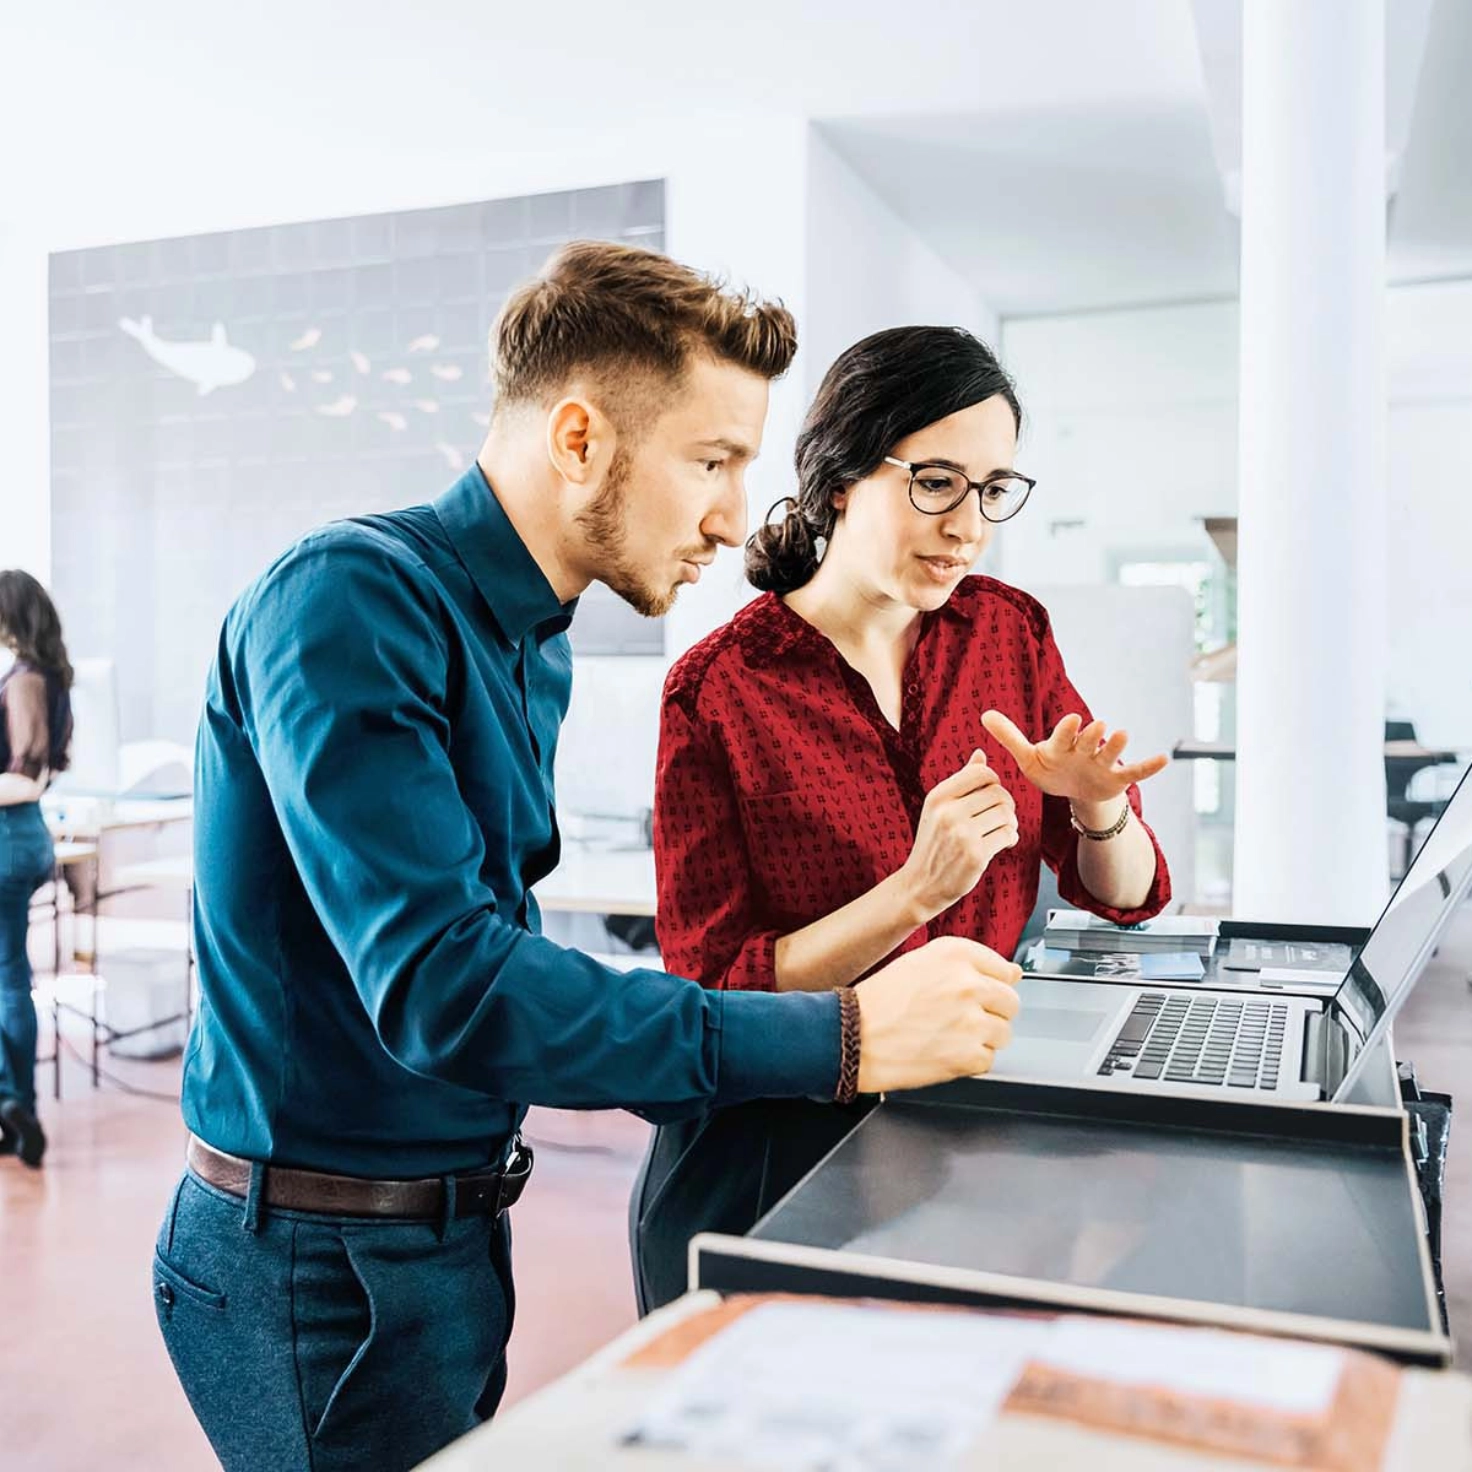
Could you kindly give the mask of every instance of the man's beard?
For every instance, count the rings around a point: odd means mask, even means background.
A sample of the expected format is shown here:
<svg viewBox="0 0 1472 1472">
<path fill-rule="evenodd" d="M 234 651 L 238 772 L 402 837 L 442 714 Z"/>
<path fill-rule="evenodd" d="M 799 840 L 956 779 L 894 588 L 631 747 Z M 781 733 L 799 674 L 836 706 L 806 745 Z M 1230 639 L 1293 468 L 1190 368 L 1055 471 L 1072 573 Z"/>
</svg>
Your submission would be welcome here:
<svg viewBox="0 0 1472 1472">
<path fill-rule="evenodd" d="M 631 469 L 631 456 L 621 447 L 616 449 L 605 483 L 595 500 L 575 518 L 589 547 L 597 553 L 597 578 L 644 617 L 662 617 L 674 603 L 679 586 L 653 587 L 627 555 L 626 491 Z"/>
</svg>

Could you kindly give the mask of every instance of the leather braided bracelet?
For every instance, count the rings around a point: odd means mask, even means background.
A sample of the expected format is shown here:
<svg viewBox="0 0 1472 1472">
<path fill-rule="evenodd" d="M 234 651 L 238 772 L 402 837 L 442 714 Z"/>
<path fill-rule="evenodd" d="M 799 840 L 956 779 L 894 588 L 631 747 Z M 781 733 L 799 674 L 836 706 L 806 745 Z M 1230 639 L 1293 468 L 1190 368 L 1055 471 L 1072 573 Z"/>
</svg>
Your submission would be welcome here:
<svg viewBox="0 0 1472 1472">
<path fill-rule="evenodd" d="M 1132 809 L 1127 800 L 1119 817 L 1108 828 L 1096 830 L 1085 827 L 1078 819 L 1071 805 L 1069 811 L 1071 826 L 1075 832 L 1087 839 L 1097 842 L 1106 841 L 1115 837 L 1122 832 L 1128 822 Z"/>
<path fill-rule="evenodd" d="M 852 1103 L 857 1098 L 861 1047 L 860 1008 L 858 997 L 851 987 L 837 988 L 840 1012 L 840 1055 L 838 1084 L 834 1097 L 836 1102 L 844 1104 Z"/>
</svg>

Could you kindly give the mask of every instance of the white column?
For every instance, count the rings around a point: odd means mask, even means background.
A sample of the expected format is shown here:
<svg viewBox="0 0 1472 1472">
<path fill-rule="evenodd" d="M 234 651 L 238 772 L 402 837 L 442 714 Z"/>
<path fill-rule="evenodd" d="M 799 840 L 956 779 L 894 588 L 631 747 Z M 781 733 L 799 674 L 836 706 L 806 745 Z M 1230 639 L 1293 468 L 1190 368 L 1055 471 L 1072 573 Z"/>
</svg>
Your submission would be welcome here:
<svg viewBox="0 0 1472 1472">
<path fill-rule="evenodd" d="M 1239 559 L 1239 697 L 1234 912 L 1245 919 L 1372 923 L 1386 894 L 1385 798 L 1382 742 L 1385 692 L 1386 536 L 1384 332 L 1386 196 L 1385 133 L 1385 20 L 1383 0 L 1244 0 Z"/>
<path fill-rule="evenodd" d="M 48 257 L 44 245 L 34 233 L 0 220 L 0 323 L 4 327 L 0 348 L 0 442 L 4 447 L 4 466 L 0 478 L 0 568 L 21 567 L 48 584 L 51 571 L 51 514 L 48 360 Z"/>
</svg>

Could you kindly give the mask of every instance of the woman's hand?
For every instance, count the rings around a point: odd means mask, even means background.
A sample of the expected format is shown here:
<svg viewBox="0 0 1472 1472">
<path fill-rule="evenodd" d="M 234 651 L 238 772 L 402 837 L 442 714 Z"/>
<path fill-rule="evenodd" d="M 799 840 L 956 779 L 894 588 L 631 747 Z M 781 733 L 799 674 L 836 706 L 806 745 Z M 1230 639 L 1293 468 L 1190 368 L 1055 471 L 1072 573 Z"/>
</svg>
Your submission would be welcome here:
<svg viewBox="0 0 1472 1472">
<path fill-rule="evenodd" d="M 1128 739 L 1126 731 L 1118 731 L 1106 738 L 1106 724 L 1096 720 L 1085 726 L 1077 713 L 1064 716 L 1048 739 L 1034 744 L 1003 713 L 992 709 L 982 715 L 983 726 L 1012 756 L 1025 778 L 1047 795 L 1065 798 L 1076 803 L 1105 803 L 1122 796 L 1130 785 L 1142 782 L 1165 768 L 1169 759 L 1163 754 L 1129 765 L 1120 760 Z"/>
<path fill-rule="evenodd" d="M 960 770 L 936 785 L 925 798 L 913 848 L 899 875 L 919 914 L 918 924 L 936 916 L 974 889 L 993 857 L 1019 842 L 1015 802 L 978 750 Z"/>
</svg>

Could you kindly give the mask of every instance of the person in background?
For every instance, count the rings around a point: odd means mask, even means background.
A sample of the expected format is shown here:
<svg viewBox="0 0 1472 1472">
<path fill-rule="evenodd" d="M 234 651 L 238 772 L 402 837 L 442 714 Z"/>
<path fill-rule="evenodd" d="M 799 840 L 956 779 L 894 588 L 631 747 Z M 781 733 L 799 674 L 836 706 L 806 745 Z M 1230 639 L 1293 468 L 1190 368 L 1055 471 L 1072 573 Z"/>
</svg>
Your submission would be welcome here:
<svg viewBox="0 0 1472 1472">
<path fill-rule="evenodd" d="M 35 1075 L 37 1020 L 31 993 L 32 973 L 27 950 L 30 901 L 36 890 L 54 875 L 54 849 L 40 810 L 40 799 L 53 776 L 66 769 L 72 729 L 70 694 L 72 674 L 57 610 L 42 584 L 23 570 L 0 571 L 0 644 L 14 655 L 13 662 L 0 680 L 0 1153 L 16 1153 L 28 1167 L 40 1167 L 47 1142 L 36 1112 Z"/>
<path fill-rule="evenodd" d="M 796 444 L 797 492 L 781 520 L 759 528 L 747 545 L 747 578 L 765 593 L 676 662 L 665 685 L 655 798 L 658 942 L 665 965 L 718 991 L 790 993 L 845 986 L 941 937 L 965 937 L 1011 956 L 1036 900 L 1041 862 L 1057 872 L 1062 898 L 1122 925 L 1156 915 L 1171 898 L 1166 862 L 1141 816 L 1137 784 L 1165 766 L 1164 756 L 1126 765 L 1124 731 L 1107 732 L 1069 681 L 1044 608 L 1023 591 L 969 572 L 1001 524 L 1022 509 L 1034 483 L 1014 468 L 1022 412 L 1014 388 L 989 348 L 961 328 L 916 325 L 879 332 L 846 350 L 826 373 Z M 743 1233 L 855 1124 L 865 1105 L 766 1099 L 661 1128 L 631 1209 L 640 1304 L 651 1309 L 684 1289 L 687 1240 L 700 1229 Z"/>
</svg>

